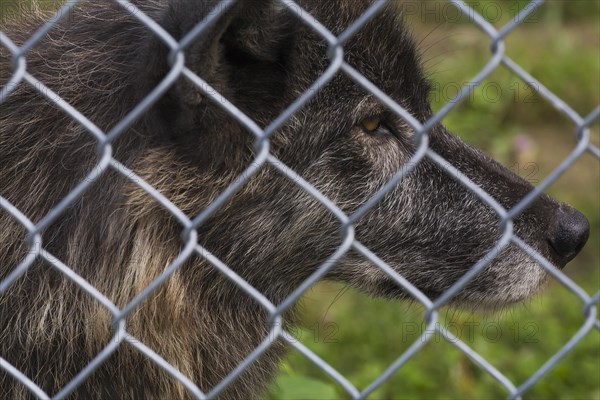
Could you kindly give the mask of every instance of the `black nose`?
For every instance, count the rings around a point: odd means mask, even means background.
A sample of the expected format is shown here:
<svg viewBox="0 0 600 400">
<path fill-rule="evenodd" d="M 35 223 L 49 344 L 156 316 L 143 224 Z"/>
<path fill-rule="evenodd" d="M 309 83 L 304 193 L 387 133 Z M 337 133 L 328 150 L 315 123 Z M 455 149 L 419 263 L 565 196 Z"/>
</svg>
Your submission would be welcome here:
<svg viewBox="0 0 600 400">
<path fill-rule="evenodd" d="M 583 214 L 571 207 L 566 205 L 561 205 L 557 211 L 557 220 L 554 231 L 550 235 L 548 241 L 552 248 L 565 263 L 570 261 L 578 254 L 585 244 L 589 236 L 589 222 Z"/>
</svg>

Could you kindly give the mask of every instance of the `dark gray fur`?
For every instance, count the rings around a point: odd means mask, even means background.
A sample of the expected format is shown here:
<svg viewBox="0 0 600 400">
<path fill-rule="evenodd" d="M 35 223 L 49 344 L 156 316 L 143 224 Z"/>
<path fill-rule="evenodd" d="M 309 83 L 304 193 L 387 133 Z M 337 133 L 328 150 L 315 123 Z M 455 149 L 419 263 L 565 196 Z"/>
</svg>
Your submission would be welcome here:
<svg viewBox="0 0 600 400">
<path fill-rule="evenodd" d="M 334 201 L 344 211 L 351 214 L 393 176 L 414 153 L 410 128 L 344 75 L 340 74 L 271 138 L 272 153 Z M 357 238 L 425 293 L 436 298 L 497 243 L 499 236 L 497 215 L 435 164 L 425 160 L 356 225 Z M 92 2 L 79 7 L 26 56 L 29 71 L 104 130 L 109 130 L 148 93 L 167 72 L 167 49 L 144 27 L 112 2 Z M 340 245 L 339 224 L 326 209 L 271 167 L 265 167 L 197 231 L 200 242 L 277 305 Z M 152 281 L 179 252 L 181 227 L 151 198 L 120 175 L 109 171 L 43 234 L 44 247 L 121 307 Z M 282 8 L 268 1 L 240 3 L 191 46 L 185 59 L 188 66 L 264 127 L 319 77 L 329 63 L 324 41 Z M 198 214 L 252 162 L 253 136 L 182 78 L 156 106 L 115 142 L 115 156 L 168 197 L 190 217 Z M 268 334 L 265 311 L 198 256 L 189 261 L 127 320 L 127 329 L 208 392 Z M 91 297 L 40 260 L 0 298 L 0 354 L 52 395 L 67 383 L 110 341 L 110 315 Z M 4 102 L 0 116 L 0 194 L 37 222 L 91 171 L 97 161 L 95 141 L 79 125 L 23 83 Z M 345 59 L 421 121 L 429 119 L 428 86 L 411 38 L 393 9 L 384 10 L 345 45 Z M 183 386 L 125 344 L 75 392 L 77 398 L 185 398 Z M 455 304 L 502 306 L 526 299 L 546 281 L 546 273 L 522 252 L 511 246 L 457 296 Z M 431 133 L 431 147 L 508 208 L 533 189 L 528 183 L 438 126 Z M 330 272 L 328 279 L 345 282 L 370 294 L 397 299 L 407 298 L 404 292 L 370 262 L 351 252 Z M 515 221 L 515 232 L 561 268 L 566 261 L 553 252 L 546 240 L 557 224 L 555 214 L 560 204 L 544 195 Z M 138 2 L 140 7 L 179 39 L 215 5 L 216 1 L 151 1 Z M 278 342 L 225 391 L 223 399 L 258 398 L 272 377 L 285 347 Z M 369 1 L 304 1 L 300 4 L 336 35 L 365 11 Z M 0 215 L 0 281 L 26 254 L 25 231 L 4 211 Z M 42 21 L 36 19 L 2 28 L 20 45 Z M 28 398 L 25 388 L 0 371 L 1 398 Z M 387 129 L 373 136 L 359 128 L 360 121 L 378 113 L 386 115 Z M 1 85 L 10 76 L 6 49 L 0 50 Z"/>
</svg>

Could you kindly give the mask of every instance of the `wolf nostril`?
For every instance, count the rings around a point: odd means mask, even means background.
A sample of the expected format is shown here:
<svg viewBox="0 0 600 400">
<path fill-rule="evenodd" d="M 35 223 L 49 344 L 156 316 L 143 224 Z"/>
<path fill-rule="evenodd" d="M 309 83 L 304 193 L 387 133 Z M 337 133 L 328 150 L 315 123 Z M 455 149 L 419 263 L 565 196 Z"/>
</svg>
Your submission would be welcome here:
<svg viewBox="0 0 600 400">
<path fill-rule="evenodd" d="M 569 206 L 561 205 L 557 212 L 557 220 L 556 227 L 550 235 L 548 241 L 550 245 L 559 256 L 566 262 L 570 261 L 576 256 L 586 243 L 589 235 L 589 222 L 583 214 Z"/>
</svg>

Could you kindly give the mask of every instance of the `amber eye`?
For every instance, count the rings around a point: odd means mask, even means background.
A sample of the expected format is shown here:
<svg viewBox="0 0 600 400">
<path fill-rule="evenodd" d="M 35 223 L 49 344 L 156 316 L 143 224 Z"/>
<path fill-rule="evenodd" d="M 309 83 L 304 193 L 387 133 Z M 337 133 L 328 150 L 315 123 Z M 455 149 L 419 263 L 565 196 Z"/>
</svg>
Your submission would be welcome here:
<svg viewBox="0 0 600 400">
<path fill-rule="evenodd" d="M 362 121 L 361 124 L 362 128 L 366 130 L 367 132 L 372 133 L 376 132 L 381 126 L 381 118 L 379 117 L 371 117 Z"/>
</svg>

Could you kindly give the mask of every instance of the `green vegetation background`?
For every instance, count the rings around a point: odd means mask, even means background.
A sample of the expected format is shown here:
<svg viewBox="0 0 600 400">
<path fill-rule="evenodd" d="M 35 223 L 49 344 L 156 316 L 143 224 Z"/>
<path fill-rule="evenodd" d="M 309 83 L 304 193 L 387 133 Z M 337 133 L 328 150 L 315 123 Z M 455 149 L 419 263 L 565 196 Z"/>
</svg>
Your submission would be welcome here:
<svg viewBox="0 0 600 400">
<path fill-rule="evenodd" d="M 361 390 L 370 384 L 416 340 L 422 331 L 423 309 L 419 306 L 372 299 L 339 284 L 322 283 L 307 293 L 302 302 L 303 326 L 293 331 L 293 336 L 329 363 Z M 444 120 L 444 124 L 468 142 L 485 150 L 534 184 L 539 183 L 574 147 L 574 125 L 511 73 L 500 67 L 461 105 Z M 510 34 L 506 40 L 506 53 L 581 115 L 590 113 L 600 102 L 600 3 L 596 0 L 549 0 L 527 21 Z M 581 300 L 555 281 L 545 291 L 524 305 L 490 316 L 442 309 L 439 321 L 517 385 L 524 382 L 568 341 L 584 323 Z M 435 84 L 431 99 L 436 111 L 452 98 L 458 86 L 467 84 L 490 58 L 489 39 L 464 17 L 457 20 L 455 10 L 444 1 L 432 0 L 423 3 L 408 0 L 397 3 L 408 11 L 407 20 L 412 27 L 423 51 L 423 59 Z M 368 399 L 494 399 L 506 397 L 507 391 L 438 334 Z M 586 214 L 592 226 L 590 240 L 582 254 L 566 268 L 565 272 L 591 295 L 600 289 L 600 162 L 586 154 L 547 191 L 558 199 L 571 203 Z M 600 335 L 595 329 L 547 375 L 525 394 L 524 399 L 600 399 Z M 269 394 L 268 399 L 343 399 L 349 397 L 343 390 L 297 351 L 292 350 Z M 528 1 L 479 0 L 467 2 L 499 28 L 509 21 Z M 56 9 L 61 0 L 0 0 L 0 22 L 34 6 L 42 10 Z M 599 125 L 592 126 L 592 142 L 599 146 Z"/>
</svg>

